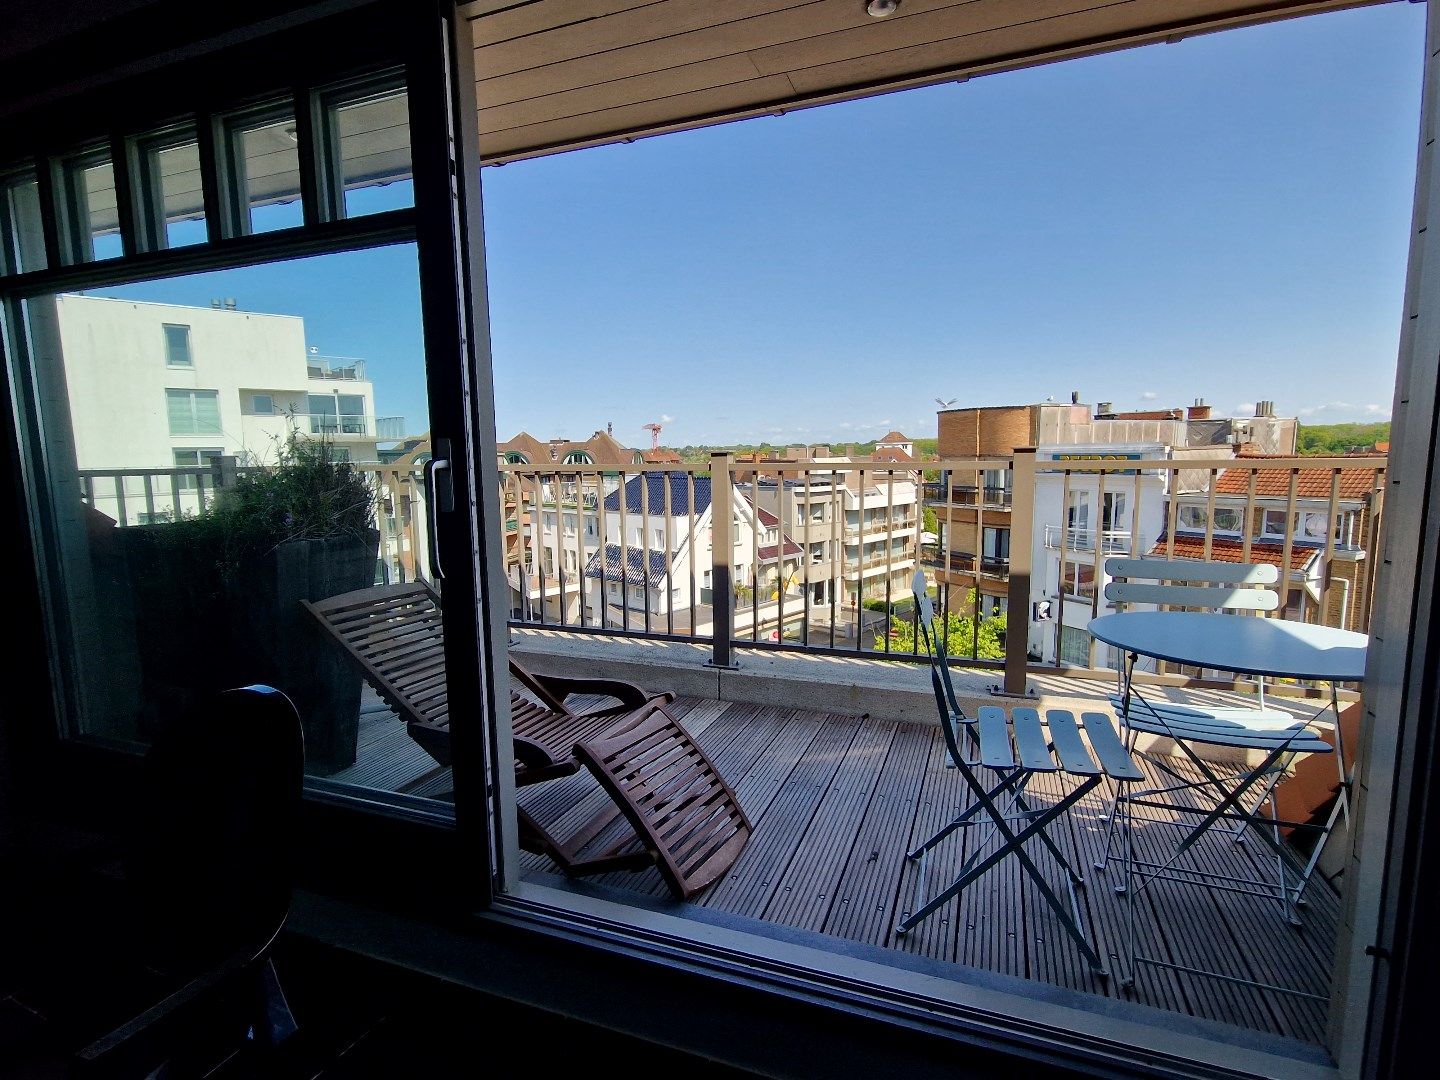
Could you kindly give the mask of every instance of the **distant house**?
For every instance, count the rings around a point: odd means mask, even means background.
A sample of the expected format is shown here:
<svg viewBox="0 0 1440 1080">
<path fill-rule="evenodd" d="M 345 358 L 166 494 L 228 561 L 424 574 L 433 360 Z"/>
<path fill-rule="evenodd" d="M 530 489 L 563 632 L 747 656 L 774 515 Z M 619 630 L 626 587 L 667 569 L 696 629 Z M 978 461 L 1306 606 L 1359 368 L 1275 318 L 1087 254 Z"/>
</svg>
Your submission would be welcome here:
<svg viewBox="0 0 1440 1080">
<path fill-rule="evenodd" d="M 591 624 L 661 632 L 700 629 L 711 622 L 715 599 L 712 479 L 675 471 L 633 477 L 605 498 L 602 515 L 587 523 L 583 536 L 575 535 L 575 550 L 586 552 L 583 570 L 586 618 Z M 781 532 L 779 518 L 755 507 L 732 486 L 732 586 L 736 598 L 735 633 L 773 628 L 777 635 L 782 597 L 791 597 L 791 611 L 801 614 L 794 587 L 801 548 Z"/>
<path fill-rule="evenodd" d="M 1284 617 L 1348 629 L 1364 629 L 1374 562 L 1370 548 L 1376 501 L 1375 470 L 1368 469 L 1305 469 L 1256 473 L 1252 504 L 1250 471 L 1228 469 L 1216 478 L 1212 512 L 1208 496 L 1200 492 L 1176 497 L 1174 557 L 1227 562 L 1269 563 L 1278 567 L 1290 583 Z M 1167 535 L 1163 533 L 1150 552 L 1161 556 L 1172 549 Z M 1289 507 L 1292 481 L 1296 503 Z M 1207 530 L 1211 533 L 1208 556 L 1205 541 Z M 1243 454 L 1243 459 L 1267 455 Z M 1332 497 L 1336 508 L 1332 521 Z"/>
</svg>

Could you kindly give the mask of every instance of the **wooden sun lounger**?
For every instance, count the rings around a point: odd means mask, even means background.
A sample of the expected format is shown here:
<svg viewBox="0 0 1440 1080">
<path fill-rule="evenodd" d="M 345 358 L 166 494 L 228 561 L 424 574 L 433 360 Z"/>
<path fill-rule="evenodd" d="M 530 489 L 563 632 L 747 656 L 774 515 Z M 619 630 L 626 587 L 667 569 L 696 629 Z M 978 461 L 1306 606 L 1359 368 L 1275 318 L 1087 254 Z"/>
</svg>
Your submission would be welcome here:
<svg viewBox="0 0 1440 1080">
<path fill-rule="evenodd" d="M 534 674 L 511 657 L 509 666 L 513 681 L 534 697 L 511 688 L 511 714 L 517 786 L 566 776 L 588 766 L 615 801 L 615 807 L 605 809 L 564 841 L 553 835 L 522 808 L 518 808 L 521 846 L 551 856 L 568 875 L 657 866 L 676 897 L 686 898 L 714 880 L 734 861 L 750 832 L 750 823 L 713 765 L 680 724 L 664 710 L 674 694 L 650 694 L 632 684 L 613 680 L 564 678 Z M 381 698 L 404 720 L 411 737 L 441 765 L 450 764 L 450 737 L 441 616 L 437 593 L 422 583 L 364 589 L 304 605 L 356 662 Z M 623 813 L 635 831 L 596 857 L 581 852 Z M 614 697 L 620 704 L 576 713 L 564 703 L 573 693 Z"/>
</svg>

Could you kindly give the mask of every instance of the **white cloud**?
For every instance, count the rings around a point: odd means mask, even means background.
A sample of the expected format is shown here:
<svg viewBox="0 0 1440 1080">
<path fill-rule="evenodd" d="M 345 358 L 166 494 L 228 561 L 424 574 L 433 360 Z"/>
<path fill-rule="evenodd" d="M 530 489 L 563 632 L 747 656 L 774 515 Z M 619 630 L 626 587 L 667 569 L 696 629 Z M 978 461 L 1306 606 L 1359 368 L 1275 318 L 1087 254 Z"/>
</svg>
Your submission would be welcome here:
<svg viewBox="0 0 1440 1080">
<path fill-rule="evenodd" d="M 1238 416 L 1244 416 L 1253 414 L 1254 406 L 1254 402 L 1242 402 L 1233 407 L 1233 415 Z"/>
<path fill-rule="evenodd" d="M 669 424 L 674 422 L 675 418 L 668 414 L 662 414 L 658 422 L 662 424 Z"/>
<path fill-rule="evenodd" d="M 1341 422 L 1361 418 L 1388 418 L 1389 408 L 1374 403 L 1362 405 L 1340 401 L 1335 401 L 1302 407 L 1296 410 L 1297 417 L 1306 418 L 1312 417 L 1322 421 Z"/>
<path fill-rule="evenodd" d="M 1158 399 L 1158 394 L 1153 391 L 1145 391 L 1140 396 L 1143 401 L 1152 401 Z"/>
</svg>

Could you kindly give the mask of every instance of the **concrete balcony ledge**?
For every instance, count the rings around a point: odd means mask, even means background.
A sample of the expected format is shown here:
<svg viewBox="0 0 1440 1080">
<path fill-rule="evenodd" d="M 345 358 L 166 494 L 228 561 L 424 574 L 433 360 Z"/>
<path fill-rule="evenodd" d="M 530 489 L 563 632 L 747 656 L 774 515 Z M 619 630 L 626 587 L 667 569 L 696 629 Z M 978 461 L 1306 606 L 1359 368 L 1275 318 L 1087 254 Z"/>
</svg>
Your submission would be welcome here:
<svg viewBox="0 0 1440 1080">
<path fill-rule="evenodd" d="M 894 659 L 868 658 L 777 650 L 735 649 L 736 668 L 728 670 L 710 667 L 710 644 L 621 637 L 553 629 L 511 627 L 510 647 L 529 668 L 547 674 L 620 679 L 652 689 L 669 689 L 680 695 L 784 708 L 808 708 L 848 715 L 868 714 L 883 719 L 938 725 L 935 703 L 924 663 Z M 953 669 L 953 682 L 961 709 L 972 717 L 981 706 L 1052 708 L 1113 712 L 1108 699 L 1116 684 L 1104 679 L 1069 677 L 1048 672 L 1031 673 L 1028 682 L 1034 696 L 1021 699 L 991 694 L 1004 675 L 999 669 Z M 1217 705 L 1254 705 L 1254 696 L 1234 692 L 1154 686 L 1148 691 L 1176 702 Z M 1267 703 L 1309 717 L 1319 702 L 1269 697 Z M 1206 747 L 1203 755 L 1218 762 L 1250 761 L 1253 754 Z M 1146 736 L 1139 739 L 1138 750 L 1165 754 L 1174 749 L 1168 740 Z"/>
<path fill-rule="evenodd" d="M 735 649 L 736 669 L 725 670 L 707 666 L 711 653 L 708 643 L 673 642 L 589 634 L 555 629 L 511 628 L 511 648 L 529 666 L 542 673 L 623 679 L 651 688 L 671 688 L 677 693 L 733 702 L 825 710 L 850 715 L 868 714 L 889 719 L 938 724 L 928 673 L 922 663 L 777 650 Z M 953 677 L 961 706 L 971 714 L 982 705 L 994 705 L 1016 700 L 993 697 L 989 688 L 1002 680 L 999 669 L 956 669 Z M 1093 708 L 1104 699 L 1107 686 L 1075 680 L 1078 695 L 1048 691 L 1025 701 L 1038 707 Z"/>
</svg>

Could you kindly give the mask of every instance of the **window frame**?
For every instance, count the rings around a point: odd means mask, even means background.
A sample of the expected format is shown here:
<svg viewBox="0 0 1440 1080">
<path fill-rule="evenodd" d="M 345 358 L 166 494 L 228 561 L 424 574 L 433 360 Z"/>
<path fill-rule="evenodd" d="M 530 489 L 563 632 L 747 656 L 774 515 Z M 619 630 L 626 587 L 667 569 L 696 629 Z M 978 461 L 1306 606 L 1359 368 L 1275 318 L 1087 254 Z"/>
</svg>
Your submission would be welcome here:
<svg viewBox="0 0 1440 1080">
<path fill-rule="evenodd" d="M 193 119 L 145 131 L 124 140 L 126 168 L 131 177 L 135 246 L 138 251 L 170 251 L 163 179 L 159 167 L 159 154 L 194 142 L 201 160 L 200 167 L 203 188 L 205 172 L 199 125 Z M 214 240 L 209 217 L 204 212 L 205 193 L 202 189 L 202 216 L 206 229 L 205 244 Z"/>
<path fill-rule="evenodd" d="M 733 983 L 761 982 L 795 997 L 821 998 L 854 1014 L 879 1015 L 920 1028 L 942 1013 L 954 1017 L 954 1024 L 972 1031 L 993 1032 L 1002 1025 L 1002 1015 L 982 1003 L 965 1010 L 930 1009 L 927 1016 L 919 1009 L 898 1000 L 887 985 L 875 985 L 866 992 L 847 982 L 806 977 L 807 967 L 784 960 L 742 964 L 748 950 L 698 949 L 692 936 L 684 940 L 669 940 L 657 932 L 647 935 L 642 928 L 645 920 L 639 916 L 631 923 L 610 922 L 604 917 L 611 909 L 592 915 L 587 914 L 588 898 L 567 897 L 562 917 L 555 915 L 559 908 L 548 903 L 529 904 L 530 897 L 516 893 L 498 898 L 491 907 L 490 922 L 505 925 L 524 923 L 525 927 L 554 937 L 612 949 L 616 955 L 641 956 L 667 967 L 686 965 Z M 478 168 L 458 171 L 460 193 L 452 203 L 417 206 L 416 212 L 398 211 L 386 223 L 363 217 L 351 220 L 371 227 L 349 232 L 333 233 L 320 241 L 359 246 L 391 230 L 390 235 L 403 230 L 399 222 L 421 223 L 418 230 L 425 238 L 422 263 L 431 269 L 444 254 L 466 267 L 473 255 L 467 245 L 479 238 Z M 422 164 L 429 190 L 438 190 L 440 152 L 436 128 L 442 111 L 438 106 L 452 97 L 462 118 L 467 107 L 474 112 L 473 79 L 467 84 L 465 76 L 473 76 L 473 50 L 463 47 L 470 43 L 464 21 L 452 15 L 439 17 L 449 36 L 444 38 L 448 51 L 443 67 L 448 78 L 443 87 L 435 76 L 410 89 L 425 96 L 420 111 L 429 127 L 423 153 L 415 150 L 417 205 L 420 201 L 422 157 L 432 158 Z M 447 635 L 447 652 L 462 657 L 468 648 L 481 656 L 482 669 L 496 660 L 492 641 L 479 642 L 464 620 L 457 641 Z M 473 316 L 476 300 L 467 282 L 455 281 L 451 296 L 438 296 L 446 291 L 427 281 L 426 309 L 443 299 L 453 305 L 458 298 Z M 251 259 L 265 250 L 292 255 L 305 245 L 295 246 L 291 238 L 266 233 L 254 244 L 241 250 Z M 1118 1054 L 1100 1033 L 1092 1033 L 1088 1045 L 1095 1060 L 1112 1060 L 1121 1065 L 1137 1065 L 1135 1057 Z M 1038 1047 L 1034 1030 L 1010 1035 L 1007 1048 L 1061 1057 L 1063 1047 Z M 468 356 L 473 362 L 475 353 L 466 349 L 457 331 L 465 328 L 466 315 L 463 310 L 453 326 L 431 332 L 427 318 L 427 338 L 452 338 L 456 356 Z M 484 402 L 455 403 L 455 407 L 443 417 L 447 422 L 460 418 L 485 420 L 488 407 Z M 457 751 L 474 761 L 483 761 L 487 753 L 476 734 L 457 734 Z M 472 123 L 458 133 L 462 165 L 468 160 L 479 162 Z M 446 234 L 441 219 L 460 209 L 459 223 L 448 226 L 450 238 L 456 244 L 448 252 L 433 239 Z M 42 280 L 79 282 L 104 279 L 104 273 L 89 276 L 45 278 L 23 274 L 25 289 Z M 482 687 L 463 687 L 462 704 L 488 707 Z M 478 838 L 486 867 L 492 870 L 504 854 L 483 849 L 491 836 L 487 833 Z M 456 591 L 461 595 L 470 593 L 483 600 L 468 572 L 463 572 Z M 490 707 L 498 728 L 488 734 L 491 741 L 508 733 L 508 723 L 501 713 Z M 490 899 L 487 873 L 476 883 L 476 892 L 466 894 L 480 898 L 482 908 Z M 186 263 L 179 261 L 149 263 L 152 272 L 160 268 L 172 272 L 181 265 L 199 265 L 206 260 L 201 259 Z M 1067 1025 L 1061 1030 L 1040 1022 L 1035 1029 L 1046 1034 L 1062 1030 L 1067 1043 L 1074 1039 L 1074 1031 Z M 456 461 L 461 479 L 478 487 L 469 473 L 470 462 Z M 21 289 L 7 288 L 14 282 L 0 282 L 0 293 L 7 301 L 20 294 Z M 455 525 L 441 530 L 451 542 L 464 538 Z M 486 766 L 503 779 L 504 771 L 492 761 Z M 507 791 L 502 781 L 496 796 L 503 803 Z M 486 556 L 485 539 L 482 535 L 479 548 L 482 559 Z M 715 941 L 725 938 L 723 931 L 716 931 Z M 473 257 L 478 267 L 480 251 L 474 250 Z M 437 69 L 442 66 L 431 56 L 432 63 Z M 1165 1059 L 1150 1058 L 1152 1065 Z M 302 154 L 302 186 L 305 178 Z M 412 115 L 417 108 L 412 98 Z"/>
<path fill-rule="evenodd" d="M 165 387 L 167 425 L 169 429 L 169 437 L 176 438 L 202 437 L 223 434 L 223 423 L 220 415 L 219 390 L 200 388 L 177 388 Z M 189 431 L 174 431 L 174 416 L 170 410 L 171 395 L 186 395 L 190 403 L 190 419 L 194 429 Z M 200 430 L 198 423 L 198 413 L 197 404 L 200 399 L 199 395 L 209 395 L 213 397 L 215 404 L 216 425 L 214 430 Z"/>
<path fill-rule="evenodd" d="M 191 332 L 192 328 L 189 324 L 173 323 L 161 323 L 165 347 L 165 365 L 167 369 L 188 370 L 194 371 L 194 364 L 193 345 Z M 174 359 L 170 332 L 176 329 L 184 330 L 184 346 L 185 358 L 183 362 L 177 363 Z"/>
</svg>

